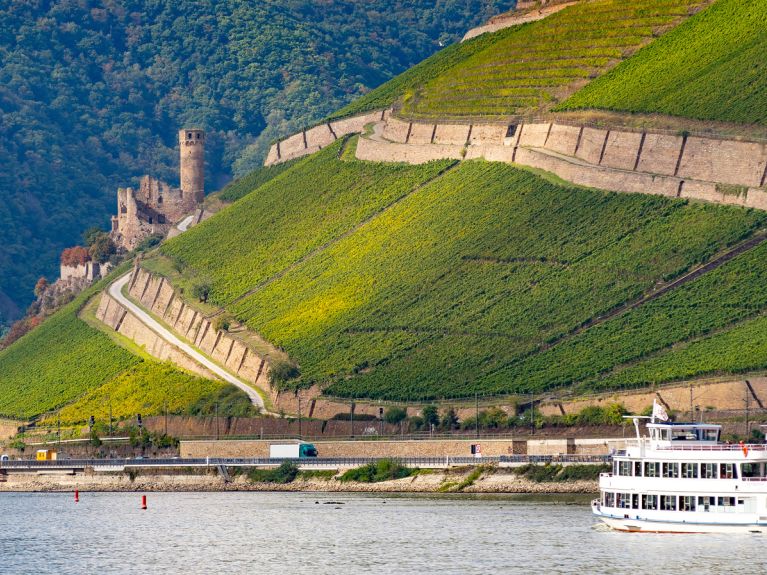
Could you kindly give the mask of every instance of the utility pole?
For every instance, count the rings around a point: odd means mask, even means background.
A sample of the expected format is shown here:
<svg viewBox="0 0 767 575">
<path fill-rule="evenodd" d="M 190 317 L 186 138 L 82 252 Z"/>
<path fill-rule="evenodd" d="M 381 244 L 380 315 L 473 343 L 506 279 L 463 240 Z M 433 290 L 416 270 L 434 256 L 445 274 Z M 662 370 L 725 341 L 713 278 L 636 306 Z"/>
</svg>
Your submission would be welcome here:
<svg viewBox="0 0 767 575">
<path fill-rule="evenodd" d="M 690 421 L 694 423 L 693 398 L 693 385 L 691 382 L 690 387 Z"/>
<path fill-rule="evenodd" d="M 113 435 L 113 422 L 112 409 L 111 398 L 110 396 L 109 405 L 109 434 L 111 438 Z"/>
<path fill-rule="evenodd" d="M 535 434 L 534 433 L 535 428 L 534 411 L 534 404 L 532 392 L 530 394 L 530 417 L 531 435 Z"/>
<path fill-rule="evenodd" d="M 355 403 L 351 401 L 350 408 L 350 413 L 351 433 L 351 437 L 354 437 L 354 415 Z"/>
<path fill-rule="evenodd" d="M 164 406 L 163 404 L 164 414 L 164 432 L 167 437 L 168 431 L 168 415 L 167 400 L 164 400 Z"/>
<path fill-rule="evenodd" d="M 60 410 L 58 411 L 57 424 L 57 440 L 58 448 L 60 451 L 61 441 L 61 429 L 60 414 Z"/>
<path fill-rule="evenodd" d="M 750 391 L 748 382 L 746 382 L 745 411 L 745 423 L 746 428 L 745 430 L 746 440 L 747 442 L 750 435 Z"/>
<path fill-rule="evenodd" d="M 219 427 L 218 406 L 218 402 L 216 402 L 215 405 L 215 412 L 216 432 L 216 440 L 219 440 Z"/>
<path fill-rule="evenodd" d="M 299 435 L 299 439 L 303 438 L 302 437 L 302 423 L 301 406 L 300 389 L 297 393 L 298 405 L 298 421 Z"/>
<path fill-rule="evenodd" d="M 478 440 L 480 436 L 479 427 L 479 413 L 478 394 L 479 393 L 475 392 L 475 406 L 476 410 L 475 421 L 476 433 L 476 437 Z"/>
</svg>

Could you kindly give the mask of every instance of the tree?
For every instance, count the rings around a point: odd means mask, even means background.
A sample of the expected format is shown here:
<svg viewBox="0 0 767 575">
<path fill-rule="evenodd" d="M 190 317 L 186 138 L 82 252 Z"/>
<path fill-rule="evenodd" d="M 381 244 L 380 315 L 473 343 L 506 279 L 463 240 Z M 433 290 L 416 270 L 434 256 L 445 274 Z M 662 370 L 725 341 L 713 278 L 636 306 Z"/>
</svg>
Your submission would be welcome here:
<svg viewBox="0 0 767 575">
<path fill-rule="evenodd" d="M 192 287 L 192 296 L 198 298 L 199 301 L 205 303 L 207 302 L 211 289 L 211 285 L 209 281 L 205 280 L 201 280 L 194 283 Z"/>
<path fill-rule="evenodd" d="M 100 237 L 106 233 L 98 227 L 94 226 L 89 228 L 83 233 L 82 237 L 84 242 L 86 246 L 90 247 Z"/>
<path fill-rule="evenodd" d="M 394 406 L 389 408 L 385 411 L 384 418 L 385 422 L 391 424 L 399 424 L 407 418 L 407 410 L 401 407 Z"/>
<path fill-rule="evenodd" d="M 83 265 L 92 259 L 88 249 L 81 246 L 74 246 L 76 247 L 66 248 L 61 252 L 60 261 L 62 265 L 71 266 Z"/>
<path fill-rule="evenodd" d="M 433 405 L 430 405 L 423 408 L 421 412 L 421 416 L 425 425 L 427 429 L 430 429 L 432 425 L 436 427 L 440 425 L 440 420 L 437 407 Z"/>
<path fill-rule="evenodd" d="M 37 282 L 34 289 L 34 293 L 37 298 L 39 298 L 48 290 L 49 284 L 45 277 L 40 277 Z"/>
<path fill-rule="evenodd" d="M 441 421 L 441 425 L 443 429 L 448 430 L 453 430 L 459 428 L 459 419 L 456 413 L 454 408 L 450 407 L 444 413 Z"/>
<path fill-rule="evenodd" d="M 112 255 L 116 253 L 116 246 L 108 234 L 102 232 L 96 237 L 95 237 L 90 245 L 89 252 L 91 258 L 98 263 L 104 263 L 108 261 Z"/>
</svg>

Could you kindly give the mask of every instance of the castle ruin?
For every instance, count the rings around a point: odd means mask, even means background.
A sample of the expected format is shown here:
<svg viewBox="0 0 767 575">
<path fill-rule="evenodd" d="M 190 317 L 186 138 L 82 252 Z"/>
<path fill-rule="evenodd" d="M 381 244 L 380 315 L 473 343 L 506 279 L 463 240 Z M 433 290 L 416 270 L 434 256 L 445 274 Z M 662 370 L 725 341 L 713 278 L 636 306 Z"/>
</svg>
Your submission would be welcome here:
<svg viewBox="0 0 767 575">
<path fill-rule="evenodd" d="M 180 161 L 180 188 L 174 188 L 159 179 L 146 175 L 141 178 L 139 188 L 119 188 L 117 194 L 117 215 L 111 217 L 111 236 L 116 245 L 126 250 L 134 250 L 142 240 L 152 235 L 166 235 L 172 227 L 199 207 L 204 198 L 204 160 L 205 132 L 200 129 L 181 129 L 179 133 Z"/>
</svg>

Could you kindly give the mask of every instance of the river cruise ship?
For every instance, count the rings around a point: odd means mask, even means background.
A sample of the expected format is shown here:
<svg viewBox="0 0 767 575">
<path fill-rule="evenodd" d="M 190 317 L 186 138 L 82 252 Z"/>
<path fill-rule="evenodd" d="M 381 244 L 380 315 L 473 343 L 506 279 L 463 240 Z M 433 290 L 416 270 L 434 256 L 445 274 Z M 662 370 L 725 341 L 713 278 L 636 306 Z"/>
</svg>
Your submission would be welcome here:
<svg viewBox="0 0 767 575">
<path fill-rule="evenodd" d="M 655 416 L 647 425 L 648 437 L 640 437 L 638 417 L 633 419 L 637 437 L 627 443 L 627 448 L 614 454 L 612 472 L 600 475 L 600 498 L 592 501 L 592 510 L 595 516 L 613 529 L 634 532 L 673 532 L 677 533 L 736 532 L 767 533 L 767 445 L 729 444 L 720 442 L 721 426 L 712 424 L 656 422 Z"/>
</svg>

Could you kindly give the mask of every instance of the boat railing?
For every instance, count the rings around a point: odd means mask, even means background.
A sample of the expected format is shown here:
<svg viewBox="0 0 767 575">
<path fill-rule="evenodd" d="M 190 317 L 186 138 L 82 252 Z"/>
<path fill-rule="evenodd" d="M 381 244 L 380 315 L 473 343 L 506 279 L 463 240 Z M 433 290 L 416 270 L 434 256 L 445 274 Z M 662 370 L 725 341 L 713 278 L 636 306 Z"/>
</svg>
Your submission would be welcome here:
<svg viewBox="0 0 767 575">
<path fill-rule="evenodd" d="M 677 445 L 663 446 L 656 446 L 655 450 L 684 451 L 741 451 L 745 449 L 752 451 L 767 451 L 767 444 L 730 444 L 700 445 L 690 444 L 686 445 L 678 444 Z"/>
<path fill-rule="evenodd" d="M 745 481 L 764 482 L 767 481 L 767 477 L 742 477 L 742 480 Z"/>
</svg>

